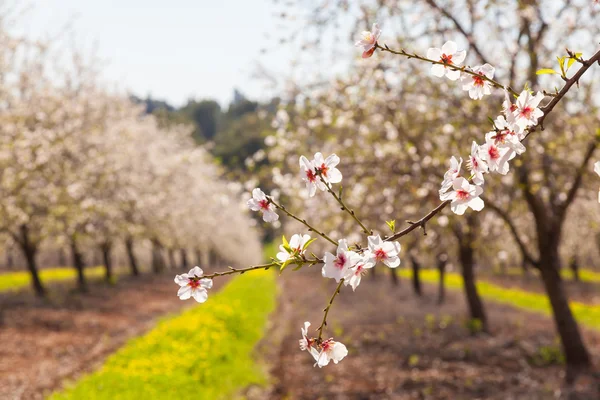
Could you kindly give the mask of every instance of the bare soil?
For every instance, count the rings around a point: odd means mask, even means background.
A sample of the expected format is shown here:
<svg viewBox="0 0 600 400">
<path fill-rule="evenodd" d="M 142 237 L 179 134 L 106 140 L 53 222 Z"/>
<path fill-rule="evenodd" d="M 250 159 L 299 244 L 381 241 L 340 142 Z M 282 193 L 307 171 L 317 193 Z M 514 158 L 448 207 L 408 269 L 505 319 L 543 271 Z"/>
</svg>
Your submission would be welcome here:
<svg viewBox="0 0 600 400">
<path fill-rule="evenodd" d="M 154 326 L 159 318 L 192 306 L 194 302 L 182 302 L 176 296 L 177 287 L 173 282 L 173 272 L 169 272 L 159 276 L 121 277 L 116 285 L 112 286 L 97 282 L 91 284 L 89 293 L 81 294 L 71 289 L 73 283 L 51 286 L 49 299 L 43 300 L 34 298 L 31 292 L 3 294 L 0 298 L 2 320 L 0 326 L 0 399 L 41 399 L 63 384 L 99 367 L 105 358 L 121 346 L 129 339 L 142 334 Z"/>
<path fill-rule="evenodd" d="M 366 277 L 353 295 L 350 287 L 345 287 L 332 307 L 327 335 L 346 344 L 350 355 L 338 365 L 331 364 L 323 369 L 315 368 L 309 353 L 299 351 L 300 327 L 304 321 L 311 321 L 313 330 L 321 323 L 322 311 L 335 287 L 335 282 L 323 279 L 315 268 L 298 273 L 284 274 L 278 311 L 273 320 L 273 334 L 265 338 L 262 348 L 271 348 L 273 386 L 254 397 L 273 399 L 507 399 L 548 399 L 591 400 L 600 399 L 600 376 L 594 372 L 581 376 L 573 387 L 564 385 L 564 366 L 560 363 L 559 348 L 552 320 L 545 317 L 486 302 L 492 335 L 482 334 L 472 335 L 466 324 L 465 302 L 461 292 L 448 291 L 445 304 L 437 306 L 435 287 L 427 285 L 421 298 L 415 297 L 407 280 L 394 287 L 387 276 Z M 585 330 L 585 340 L 595 360 L 600 360 L 600 333 Z"/>
</svg>

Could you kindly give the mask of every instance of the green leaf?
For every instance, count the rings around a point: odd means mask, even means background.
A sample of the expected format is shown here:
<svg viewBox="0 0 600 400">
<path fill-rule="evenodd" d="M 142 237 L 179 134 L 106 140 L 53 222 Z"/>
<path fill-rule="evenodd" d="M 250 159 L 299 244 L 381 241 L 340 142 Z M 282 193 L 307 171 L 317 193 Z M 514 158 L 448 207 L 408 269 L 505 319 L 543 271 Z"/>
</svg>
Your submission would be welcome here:
<svg viewBox="0 0 600 400">
<path fill-rule="evenodd" d="M 284 247 L 287 247 L 285 246 L 289 247 L 289 244 L 285 237 L 285 235 L 283 235 L 282 238 L 282 242 Z"/>
<path fill-rule="evenodd" d="M 537 75 L 550 74 L 555 74 L 559 73 L 552 69 L 541 69 L 536 72 Z"/>
<path fill-rule="evenodd" d="M 343 186 L 340 186 L 338 194 L 338 196 L 341 200 L 342 197 L 343 191 Z"/>
<path fill-rule="evenodd" d="M 288 258 L 285 262 L 283 262 L 280 268 L 280 272 L 284 272 L 283 271 L 288 265 L 290 265 L 293 259 L 292 258 Z"/>
<path fill-rule="evenodd" d="M 394 220 L 390 220 L 392 221 L 386 221 L 386 223 L 389 228 L 392 232 L 393 234 L 395 231 L 395 225 L 396 221 Z"/>
<path fill-rule="evenodd" d="M 310 244 L 317 240 L 317 238 L 313 238 L 311 239 L 305 243 L 302 250 L 304 251 Z"/>
<path fill-rule="evenodd" d="M 564 66 L 565 61 L 565 57 L 564 56 L 562 57 L 557 57 L 559 64 L 562 75 L 563 76 L 567 75 L 566 74 L 566 72 Z"/>
</svg>

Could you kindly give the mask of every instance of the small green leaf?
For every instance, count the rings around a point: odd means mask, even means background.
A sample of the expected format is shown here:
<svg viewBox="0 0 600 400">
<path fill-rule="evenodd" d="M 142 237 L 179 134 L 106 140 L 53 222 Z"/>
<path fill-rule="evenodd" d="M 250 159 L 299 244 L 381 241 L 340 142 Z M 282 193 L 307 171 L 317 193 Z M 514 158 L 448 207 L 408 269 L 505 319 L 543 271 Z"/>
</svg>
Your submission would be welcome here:
<svg viewBox="0 0 600 400">
<path fill-rule="evenodd" d="M 550 74 L 555 74 L 559 73 L 552 69 L 541 69 L 536 72 L 537 75 Z"/>
<path fill-rule="evenodd" d="M 341 200 L 342 197 L 343 191 L 343 186 L 340 186 L 338 194 L 338 196 Z"/>
<path fill-rule="evenodd" d="M 289 244 L 286 238 L 285 239 L 285 235 L 283 235 L 282 238 L 282 242 L 284 247 L 287 246 L 289 247 Z"/>
<path fill-rule="evenodd" d="M 283 262 L 280 268 L 280 272 L 284 272 L 283 271 L 287 266 L 291 264 L 292 260 L 292 258 L 288 258 L 285 262 Z"/>
<path fill-rule="evenodd" d="M 561 57 L 557 57 L 559 64 L 562 75 L 563 76 L 567 75 L 566 74 L 565 67 L 564 68 L 565 60 L 565 56 Z"/>
<path fill-rule="evenodd" d="M 308 246 L 312 243 L 318 239 L 316 238 L 311 238 L 310 240 L 305 243 L 302 250 L 306 250 Z"/>
<path fill-rule="evenodd" d="M 395 231 L 395 225 L 396 221 L 394 220 L 390 220 L 392 221 L 386 221 L 386 223 L 389 228 L 392 232 L 393 234 Z"/>
</svg>

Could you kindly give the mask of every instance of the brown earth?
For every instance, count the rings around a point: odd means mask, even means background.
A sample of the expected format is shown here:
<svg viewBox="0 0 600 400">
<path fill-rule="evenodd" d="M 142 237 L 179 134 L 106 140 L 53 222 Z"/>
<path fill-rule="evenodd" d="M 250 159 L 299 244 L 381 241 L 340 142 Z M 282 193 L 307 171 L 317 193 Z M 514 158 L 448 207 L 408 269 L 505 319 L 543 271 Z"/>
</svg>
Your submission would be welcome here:
<svg viewBox="0 0 600 400">
<path fill-rule="evenodd" d="M 422 298 L 416 298 L 406 280 L 396 287 L 384 275 L 373 279 L 365 278 L 354 294 L 349 287 L 344 288 L 333 305 L 327 334 L 348 345 L 349 356 L 337 365 L 331 364 L 323 369 L 315 368 L 309 354 L 298 349 L 301 324 L 311 320 L 314 330 L 320 323 L 324 307 L 335 287 L 334 282 L 321 278 L 318 269 L 283 276 L 279 308 L 273 322 L 272 335 L 265 339 L 262 348 L 276 348 L 270 358 L 274 361 L 271 370 L 274 382 L 268 393 L 261 393 L 257 398 L 284 399 L 501 399 L 574 399 L 589 400 L 600 399 L 600 376 L 591 374 L 580 377 L 574 387 L 564 386 L 564 369 L 559 360 L 559 349 L 552 322 L 549 318 L 516 310 L 510 307 L 486 303 L 492 334 L 471 335 L 465 321 L 465 303 L 460 292 L 448 292 L 446 302 L 441 306 L 435 305 L 436 289 L 428 285 Z M 584 331 L 586 342 L 596 361 L 600 360 L 600 333 Z"/>
<path fill-rule="evenodd" d="M 173 281 L 174 272 L 157 276 L 146 275 L 138 278 L 120 277 L 117 285 L 111 286 L 96 282 L 91 285 L 89 293 L 79 294 L 68 287 L 74 284 L 52 285 L 49 300 L 34 299 L 32 292 L 1 294 L 0 299 L 2 322 L 0 326 L 0 399 L 40 399 L 60 386 L 66 380 L 72 380 L 99 367 L 105 358 L 131 338 L 142 334 L 154 326 L 158 319 L 194 305 L 192 301 L 182 302 L 176 297 L 177 287 Z M 216 281 L 215 288 L 221 283 Z"/>
</svg>

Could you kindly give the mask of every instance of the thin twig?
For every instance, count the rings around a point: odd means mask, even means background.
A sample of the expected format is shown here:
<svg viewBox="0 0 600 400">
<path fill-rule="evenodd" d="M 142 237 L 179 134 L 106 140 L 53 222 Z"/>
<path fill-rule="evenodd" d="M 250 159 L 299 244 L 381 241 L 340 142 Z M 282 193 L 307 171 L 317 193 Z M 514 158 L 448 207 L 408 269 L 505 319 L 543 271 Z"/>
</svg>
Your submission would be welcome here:
<svg viewBox="0 0 600 400">
<path fill-rule="evenodd" d="M 322 339 L 323 330 L 324 328 L 327 324 L 327 317 L 330 309 L 338 293 L 339 293 L 344 282 L 344 278 L 342 278 L 336 288 L 326 308 L 324 309 L 324 313 L 323 318 L 321 324 L 317 330 L 319 333 L 317 341 L 319 343 L 321 343 Z"/>
<path fill-rule="evenodd" d="M 398 51 L 390 49 L 387 45 L 382 46 L 377 43 L 375 47 L 383 51 L 398 55 L 404 56 L 410 59 L 413 58 L 426 62 L 443 66 L 450 69 L 468 74 L 482 79 L 488 82 L 493 86 L 499 89 L 508 90 L 512 95 L 518 96 L 518 93 L 508 86 L 502 84 L 497 81 L 482 74 L 470 70 L 468 66 L 464 66 L 460 67 L 455 65 L 442 62 L 443 61 L 429 59 L 429 58 L 421 56 L 415 53 L 410 53 L 402 49 Z"/>
</svg>

